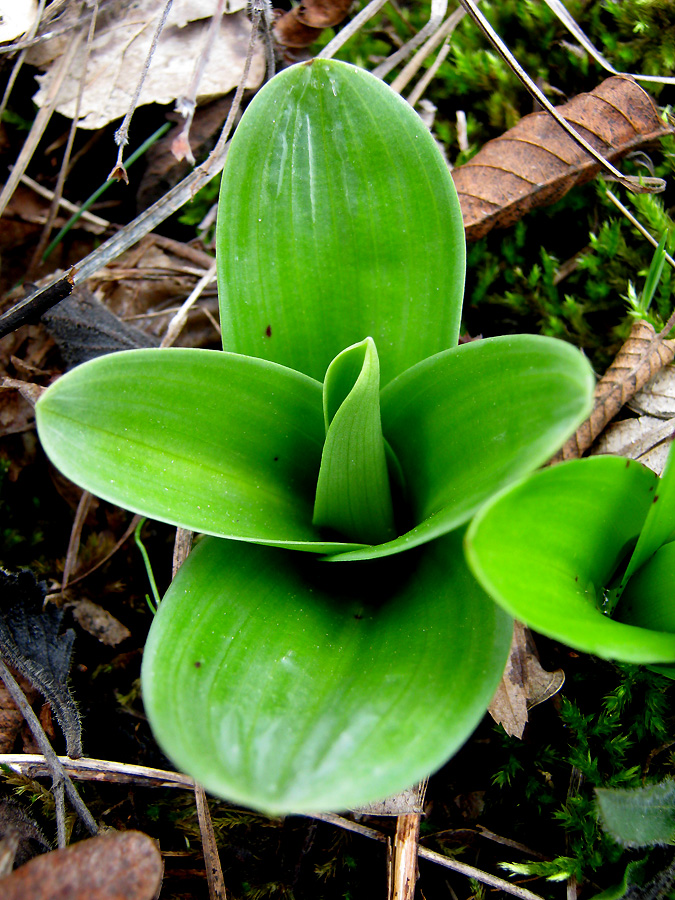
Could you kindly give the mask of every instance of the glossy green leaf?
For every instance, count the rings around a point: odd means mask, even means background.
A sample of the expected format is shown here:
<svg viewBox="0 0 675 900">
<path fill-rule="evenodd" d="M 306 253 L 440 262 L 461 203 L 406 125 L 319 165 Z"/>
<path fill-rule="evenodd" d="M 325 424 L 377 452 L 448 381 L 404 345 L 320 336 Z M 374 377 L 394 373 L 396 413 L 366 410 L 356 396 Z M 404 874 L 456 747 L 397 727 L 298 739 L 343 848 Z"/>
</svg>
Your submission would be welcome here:
<svg viewBox="0 0 675 900">
<path fill-rule="evenodd" d="M 427 128 L 409 105 L 380 80 L 364 70 L 333 60 L 314 59 L 282 71 L 253 98 L 234 136 L 223 174 L 217 232 L 221 321 L 224 349 L 274 360 L 322 381 L 332 359 L 342 350 L 371 334 L 379 350 L 383 384 L 415 363 L 456 343 L 461 311 L 465 266 L 464 234 L 460 209 L 450 172 Z"/>
<path fill-rule="evenodd" d="M 671 447 L 666 464 L 644 526 L 622 581 L 623 589 L 633 574 L 664 544 L 675 536 L 675 459 L 675 442 Z"/>
<path fill-rule="evenodd" d="M 380 382 L 377 350 L 371 337 L 345 350 L 331 363 L 327 373 L 323 394 L 324 418 L 328 425 L 317 484 L 313 521 L 316 526 L 330 529 L 349 541 L 370 544 L 376 544 L 395 537 L 394 515 L 380 414 Z"/>
<path fill-rule="evenodd" d="M 675 543 L 671 542 L 659 548 L 649 561 L 630 578 L 615 612 L 615 616 L 622 621 L 635 625 L 675 634 Z"/>
<path fill-rule="evenodd" d="M 660 783 L 649 785 L 634 789 L 596 789 L 596 793 L 602 826 L 615 840 L 624 846 L 632 848 L 658 845 L 662 846 L 675 843 L 675 782 L 670 778 Z"/>
<path fill-rule="evenodd" d="M 345 548 L 343 544 L 325 541 L 312 523 L 314 496 L 324 434 L 320 385 L 305 376 L 266 361 L 215 351 L 181 349 L 152 349 L 106 355 L 76 368 L 53 384 L 37 402 L 36 415 L 40 439 L 52 462 L 68 477 L 96 495 L 140 514 L 205 533 L 322 552 Z"/>
<path fill-rule="evenodd" d="M 644 523 L 658 483 L 656 476 L 638 463 L 614 457 L 595 457 L 559 465 L 535 474 L 487 504 L 472 521 L 466 537 L 467 558 L 474 573 L 488 593 L 509 612 L 535 630 L 584 652 L 633 663 L 675 662 L 675 635 L 634 626 L 610 618 L 602 612 L 606 588 L 631 549 Z"/>
<path fill-rule="evenodd" d="M 381 410 L 384 436 L 393 448 L 405 474 L 414 528 L 387 544 L 339 555 L 340 559 L 359 559 L 395 553 L 429 540 L 465 523 L 490 496 L 546 461 L 590 412 L 594 380 L 589 364 L 578 350 L 560 341 L 544 337 L 522 335 L 475 341 L 434 356 L 398 377 L 381 392 Z"/>
<path fill-rule="evenodd" d="M 440 766 L 465 741 L 479 721 L 498 684 L 509 649 L 512 621 L 490 601 L 472 578 L 463 559 L 460 534 L 454 534 L 391 560 L 330 566 L 310 555 L 207 538 L 197 546 L 172 584 L 152 624 L 143 659 L 142 682 L 145 708 L 158 743 L 176 765 L 196 778 L 211 794 L 270 813 L 312 812 L 358 806 L 402 790 Z"/>
</svg>

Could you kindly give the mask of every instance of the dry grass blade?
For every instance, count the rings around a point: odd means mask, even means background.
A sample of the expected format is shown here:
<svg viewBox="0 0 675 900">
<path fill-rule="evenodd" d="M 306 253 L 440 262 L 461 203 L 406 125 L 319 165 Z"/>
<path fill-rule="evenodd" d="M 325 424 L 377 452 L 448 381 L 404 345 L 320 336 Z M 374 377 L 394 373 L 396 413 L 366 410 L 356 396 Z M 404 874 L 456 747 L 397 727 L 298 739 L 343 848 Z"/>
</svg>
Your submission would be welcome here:
<svg viewBox="0 0 675 900">
<path fill-rule="evenodd" d="M 511 226 L 531 209 L 555 202 L 573 187 L 594 178 L 600 170 L 599 164 L 571 139 L 545 111 L 528 115 L 509 131 L 484 146 L 468 163 L 455 169 L 452 174 L 458 192 L 468 240 L 478 240 L 493 228 Z M 557 110 L 569 121 L 607 158 L 615 160 L 645 144 L 673 133 L 673 129 L 664 124 L 652 99 L 643 89 L 629 78 L 617 76 L 607 79 L 590 93 L 579 95 Z"/>
<path fill-rule="evenodd" d="M 400 72 L 391 84 L 392 89 L 401 93 L 421 67 L 428 56 L 438 47 L 440 43 L 452 33 L 466 14 L 465 10 L 460 7 L 452 12 L 445 21 L 426 42 Z"/>
<path fill-rule="evenodd" d="M 376 68 L 372 71 L 375 76 L 382 78 L 386 75 L 409 55 L 417 47 L 421 44 L 440 27 L 447 10 L 447 0 L 431 0 L 430 18 L 421 30 Z"/>
<path fill-rule="evenodd" d="M 675 340 L 666 340 L 664 335 L 668 333 L 666 329 L 657 335 L 653 326 L 641 319 L 633 324 L 629 337 L 620 349 L 614 361 L 595 387 L 594 407 L 590 416 L 550 462 L 554 463 L 580 457 L 592 444 L 606 426 L 629 400 L 661 369 L 675 359 Z"/>
</svg>

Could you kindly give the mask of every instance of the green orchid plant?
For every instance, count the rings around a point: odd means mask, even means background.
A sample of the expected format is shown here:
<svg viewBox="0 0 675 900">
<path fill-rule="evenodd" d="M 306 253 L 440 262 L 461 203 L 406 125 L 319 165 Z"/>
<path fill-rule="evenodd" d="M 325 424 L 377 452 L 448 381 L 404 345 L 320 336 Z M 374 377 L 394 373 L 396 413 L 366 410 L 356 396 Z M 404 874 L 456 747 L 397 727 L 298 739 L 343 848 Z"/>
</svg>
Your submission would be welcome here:
<svg viewBox="0 0 675 900">
<path fill-rule="evenodd" d="M 418 116 L 391 88 L 363 70 L 336 61 L 316 60 L 284 70 L 256 95 L 235 132 L 223 176 L 216 238 L 223 351 L 152 349 L 111 354 L 80 366 L 53 383 L 37 403 L 38 434 L 49 457 L 66 476 L 107 501 L 204 535 L 173 581 L 152 623 L 143 661 L 142 688 L 147 715 L 158 742 L 173 762 L 216 795 L 272 814 L 353 808 L 398 792 L 438 768 L 462 745 L 480 720 L 498 684 L 509 650 L 513 621 L 483 590 L 464 562 L 463 538 L 468 522 L 486 501 L 548 460 L 590 411 L 592 370 L 577 349 L 550 338 L 522 335 L 458 344 L 465 266 L 462 216 L 448 167 Z"/>
<path fill-rule="evenodd" d="M 471 570 L 488 593 L 505 609 L 537 631 L 584 652 L 624 662 L 647 665 L 665 675 L 675 679 L 675 453 L 671 450 L 661 478 L 639 463 L 617 457 L 601 456 L 569 462 L 543 471 L 510 488 L 484 505 L 467 530 L 466 547 Z"/>
</svg>

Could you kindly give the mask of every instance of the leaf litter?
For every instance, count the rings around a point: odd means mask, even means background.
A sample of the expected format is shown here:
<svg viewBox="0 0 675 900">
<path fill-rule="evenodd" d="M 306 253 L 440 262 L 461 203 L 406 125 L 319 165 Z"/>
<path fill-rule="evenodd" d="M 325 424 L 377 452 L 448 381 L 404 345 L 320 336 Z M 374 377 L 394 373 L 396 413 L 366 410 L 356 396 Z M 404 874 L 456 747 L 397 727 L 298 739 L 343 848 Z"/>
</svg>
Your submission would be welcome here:
<svg viewBox="0 0 675 900">
<path fill-rule="evenodd" d="M 496 206 L 500 207 L 495 211 L 495 204 L 492 205 L 491 211 L 481 213 L 482 218 L 478 223 L 479 227 L 484 227 L 486 218 L 490 220 L 488 227 L 506 227 L 513 222 L 528 209 L 543 203 L 552 202 L 562 194 L 556 193 L 562 189 L 567 190 L 576 183 L 580 183 L 587 177 L 593 177 L 583 172 L 577 177 L 578 171 L 568 172 L 564 174 L 559 170 L 551 180 L 554 186 L 546 185 L 542 186 L 542 181 L 535 183 L 531 192 L 532 196 L 519 195 L 515 201 L 507 193 L 502 195 Z M 532 684 L 526 685 L 527 677 L 524 671 L 531 667 L 531 661 L 528 656 L 532 657 L 532 648 L 527 645 L 522 635 L 515 641 L 509 672 L 506 677 L 512 685 L 516 685 L 516 690 L 513 696 L 507 697 L 507 705 L 511 706 L 511 713 L 517 729 L 523 726 L 523 715 L 521 707 L 527 707 L 535 704 L 531 696 L 536 696 L 539 689 L 544 696 L 551 689 L 551 685 L 555 683 L 555 677 L 557 673 L 546 673 L 539 667 L 540 671 L 534 676 Z M 181 24 L 176 24 L 175 28 L 185 28 L 188 22 L 198 20 L 197 12 L 203 13 L 204 19 L 211 13 L 208 9 L 204 14 L 204 4 L 196 11 L 193 3 L 191 11 L 185 13 L 185 17 Z M 639 127 L 635 127 L 635 136 L 626 138 L 628 142 L 649 139 L 645 137 L 647 130 L 645 125 L 645 130 L 640 132 Z M 510 160 L 505 167 L 506 171 L 518 177 L 517 167 L 514 161 Z M 613 159 L 627 151 L 624 143 L 614 156 L 607 152 L 608 157 Z M 92 109 L 92 113 L 98 113 L 102 108 L 103 101 L 99 101 Z M 482 179 L 479 175 L 476 179 L 476 183 L 485 183 L 484 172 Z M 466 182 L 471 185 L 473 173 L 468 173 Z M 669 132 L 660 122 L 661 134 Z M 465 212 L 465 223 L 470 224 L 469 214 Z M 191 59 L 190 54 L 184 46 L 182 49 L 186 56 Z M 574 164 L 566 163 L 569 169 L 575 170 Z M 121 91 L 132 89 L 126 83 Z M 542 137 L 537 145 L 541 147 L 545 143 Z M 183 78 L 181 88 L 187 83 L 187 79 Z M 545 174 L 545 169 L 541 168 L 538 175 Z M 161 4 L 155 3 L 153 8 L 158 9 Z M 470 231 L 471 237 L 475 236 L 476 231 Z M 84 127 L 96 127 L 85 123 Z M 195 16 L 195 20 L 190 19 L 191 14 Z M 122 114 L 122 109 L 114 118 Z M 581 170 L 584 166 L 580 166 L 576 169 Z M 295 16 L 301 21 L 301 16 Z M 75 898 L 80 894 L 73 894 Z M 503 200 L 502 206 L 498 204 Z M 513 164 L 513 169 L 508 168 Z M 532 685 L 538 684 L 539 688 Z M 615 144 L 611 144 L 612 150 Z M 229 12 L 233 11 L 231 6 Z M 135 42 L 133 37 L 131 43 Z M 167 100 L 159 102 L 170 102 Z M 91 121 L 96 121 L 92 117 Z M 458 169 L 456 173 L 462 171 Z"/>
</svg>

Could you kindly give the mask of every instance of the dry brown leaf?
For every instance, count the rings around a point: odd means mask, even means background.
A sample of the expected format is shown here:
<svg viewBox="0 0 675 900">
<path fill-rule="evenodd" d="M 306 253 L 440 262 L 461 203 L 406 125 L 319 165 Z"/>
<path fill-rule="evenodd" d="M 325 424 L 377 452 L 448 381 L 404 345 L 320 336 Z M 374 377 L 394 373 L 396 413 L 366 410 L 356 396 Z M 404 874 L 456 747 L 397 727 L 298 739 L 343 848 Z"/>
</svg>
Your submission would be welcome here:
<svg viewBox="0 0 675 900">
<path fill-rule="evenodd" d="M 0 881 L 0 896 L 5 900 L 98 900 L 153 900 L 160 887 L 163 871 L 162 858 L 154 841 L 146 835 L 135 831 L 107 833 L 34 858 Z"/>
<path fill-rule="evenodd" d="M 636 418 L 626 419 L 608 426 L 600 436 L 591 449 L 591 455 L 603 455 L 608 454 L 637 460 L 658 474 L 662 474 L 675 431 L 675 418 L 666 420 L 652 416 L 641 416 Z"/>
<path fill-rule="evenodd" d="M 343 21 L 347 14 L 351 5 L 351 0 L 304 0 L 299 5 L 284 13 L 278 18 L 274 26 L 274 35 L 277 41 L 282 47 L 295 48 L 303 48 L 308 46 L 318 38 L 322 30 L 328 27 L 333 27 Z"/>
<path fill-rule="evenodd" d="M 75 619 L 84 630 L 108 646 L 116 646 L 131 635 L 130 630 L 105 609 L 87 598 L 82 598 L 67 604 L 71 610 Z"/>
<path fill-rule="evenodd" d="M 80 108 L 79 128 L 97 129 L 126 114 L 140 78 L 164 0 L 138 0 L 134 3 L 120 2 L 100 12 L 87 66 L 87 76 Z M 187 92 L 192 79 L 195 62 L 203 52 L 206 35 L 215 4 L 204 0 L 174 0 L 173 4 L 141 91 L 137 106 L 151 103 L 168 104 Z M 222 16 L 219 32 L 199 86 L 199 101 L 226 94 L 236 87 L 242 74 L 250 36 L 251 25 L 243 11 Z M 64 46 L 73 36 L 64 34 L 31 48 L 27 58 L 30 63 L 47 71 L 37 78 L 41 88 L 33 99 L 39 107 L 43 105 Z M 85 50 L 83 43 L 62 86 L 56 111 L 70 118 L 74 116 Z M 259 49 L 253 58 L 247 88 L 258 88 L 264 76 L 264 56 Z"/>
<path fill-rule="evenodd" d="M 28 31 L 34 23 L 38 12 L 38 0 L 0 0 L 0 43 L 14 41 Z"/>
<path fill-rule="evenodd" d="M 498 138 L 489 142 L 467 163 L 453 170 L 452 174 L 458 193 L 468 240 L 477 240 L 493 228 L 511 226 L 533 208 L 555 202 L 574 186 L 588 181 L 598 173 L 600 166 L 569 137 L 547 112 L 538 112 L 526 116 L 513 128 Z M 639 85 L 627 77 L 616 76 L 607 79 L 590 93 L 579 95 L 557 109 L 596 150 L 612 161 L 660 137 L 673 133 L 673 129 L 663 123 L 653 100 Z"/>
<path fill-rule="evenodd" d="M 2 682 L 0 680 L 0 753 L 7 753 L 12 752 L 16 739 L 23 725 L 23 715 L 17 707 Z M 28 702 L 32 704 L 38 698 L 38 693 L 27 680 L 11 669 L 14 677 L 19 683 L 27 698 Z"/>
<path fill-rule="evenodd" d="M 615 359 L 596 386 L 594 394 L 594 406 L 590 416 L 552 459 L 552 464 L 568 459 L 579 458 L 590 447 L 606 426 L 648 381 L 665 366 L 672 362 L 675 355 L 675 340 L 665 340 L 661 335 L 657 335 L 652 325 L 639 319 L 633 324 L 629 337 L 620 349 Z"/>
<path fill-rule="evenodd" d="M 352 811 L 361 815 L 396 816 L 419 813 L 423 812 L 427 780 L 381 801 L 377 801 Z"/>
<path fill-rule="evenodd" d="M 517 620 L 514 624 L 514 630 L 509 659 L 499 687 L 488 709 L 493 719 L 502 726 L 508 735 L 521 738 L 528 720 L 528 710 L 554 695 L 564 684 L 564 674 L 562 670 L 548 672 L 542 668 L 533 643 L 525 626 Z"/>
<path fill-rule="evenodd" d="M 631 410 L 641 415 L 651 416 L 661 419 L 668 419 L 675 416 L 675 367 L 668 365 L 658 372 L 639 390 L 628 404 Z"/>
</svg>

